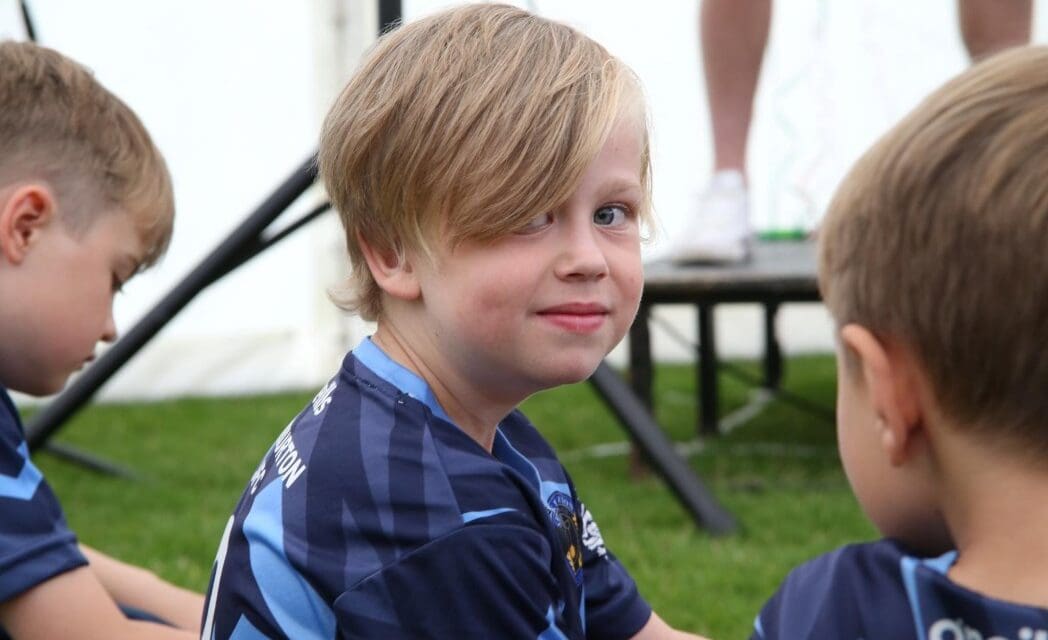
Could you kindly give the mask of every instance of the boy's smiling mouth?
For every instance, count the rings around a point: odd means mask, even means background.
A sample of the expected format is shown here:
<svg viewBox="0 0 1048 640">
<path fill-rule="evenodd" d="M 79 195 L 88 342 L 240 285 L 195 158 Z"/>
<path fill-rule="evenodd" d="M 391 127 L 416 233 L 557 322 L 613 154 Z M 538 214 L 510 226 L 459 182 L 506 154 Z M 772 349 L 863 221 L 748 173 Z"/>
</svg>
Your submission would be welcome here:
<svg viewBox="0 0 1048 640">
<path fill-rule="evenodd" d="M 561 328 L 575 333 L 586 334 L 594 332 L 603 326 L 609 315 L 609 309 L 602 304 L 592 303 L 574 302 L 546 308 L 539 311 L 537 315 L 551 323 Z"/>
</svg>

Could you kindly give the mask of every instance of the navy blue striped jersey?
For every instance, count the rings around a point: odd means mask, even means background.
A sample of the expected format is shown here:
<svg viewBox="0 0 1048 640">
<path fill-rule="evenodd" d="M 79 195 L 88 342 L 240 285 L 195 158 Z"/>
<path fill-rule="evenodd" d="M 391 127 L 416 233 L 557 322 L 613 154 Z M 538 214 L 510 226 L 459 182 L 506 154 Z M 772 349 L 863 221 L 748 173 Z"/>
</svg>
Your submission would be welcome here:
<svg viewBox="0 0 1048 640">
<path fill-rule="evenodd" d="M 262 460 L 230 519 L 218 553 L 208 592 L 203 639 L 424 638 L 630 638 L 648 621 L 651 612 L 628 573 L 604 546 L 598 529 L 551 448 L 521 413 L 515 411 L 501 421 L 490 453 L 452 423 L 422 379 L 390 359 L 368 338 L 344 359 L 340 371 L 287 427 Z"/>
<path fill-rule="evenodd" d="M 88 563 L 77 547 L 76 537 L 68 527 L 58 501 L 39 471 L 29 458 L 23 428 L 16 409 L 6 389 L 0 387 L 0 602 L 4 602 L 57 575 Z"/>
<path fill-rule="evenodd" d="M 756 618 L 753 639 L 772 640 L 833 640 L 1048 640 L 1048 610 L 989 598 L 952 582 L 946 574 L 957 558 L 955 551 L 936 558 L 915 558 L 892 539 L 872 543 L 847 546 L 819 557 L 793 570 Z"/>
</svg>

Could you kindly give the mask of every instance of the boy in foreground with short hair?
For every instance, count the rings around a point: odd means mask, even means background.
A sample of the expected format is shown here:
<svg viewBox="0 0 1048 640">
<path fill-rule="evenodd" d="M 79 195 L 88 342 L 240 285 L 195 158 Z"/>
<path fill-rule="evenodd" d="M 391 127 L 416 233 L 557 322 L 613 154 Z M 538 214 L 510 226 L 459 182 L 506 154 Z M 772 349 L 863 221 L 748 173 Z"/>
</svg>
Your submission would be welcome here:
<svg viewBox="0 0 1048 640">
<path fill-rule="evenodd" d="M 979 63 L 939 89 L 862 157 L 838 190 L 821 230 L 820 283 L 825 300 L 839 327 L 838 437 L 841 457 L 851 485 L 867 515 L 888 539 L 839 549 L 795 569 L 756 619 L 754 638 L 840 638 L 1045 640 L 1048 636 L 1048 446 L 1048 132 L 1048 48 L 1015 49 Z"/>
<path fill-rule="evenodd" d="M 30 43 L 0 42 L 0 637 L 6 632 L 18 640 L 185 638 L 196 637 L 203 598 L 165 582 L 150 573 L 78 545 L 51 490 L 29 458 L 22 425 L 6 389 L 45 396 L 61 390 L 70 374 L 92 359 L 96 342 L 116 339 L 111 303 L 123 283 L 162 255 L 171 233 L 173 202 L 170 178 L 161 155 L 132 111 L 97 82 L 86 69 L 54 51 Z M 127 618 L 116 602 L 185 629 Z"/>
<path fill-rule="evenodd" d="M 377 331 L 348 353 L 339 372 L 286 428 L 258 468 L 228 524 L 212 576 L 204 638 L 620 638 L 695 637 L 671 630 L 645 603 L 628 573 L 610 553 L 554 452 L 515 406 L 538 390 L 586 379 L 623 336 L 635 316 L 641 291 L 640 230 L 649 217 L 649 157 L 645 109 L 637 79 L 619 60 L 575 30 L 509 6 L 484 4 L 455 8 L 406 25 L 382 37 L 328 114 L 320 141 L 319 169 L 345 229 L 355 285 L 337 298 L 341 306 L 377 321 Z"/>
</svg>

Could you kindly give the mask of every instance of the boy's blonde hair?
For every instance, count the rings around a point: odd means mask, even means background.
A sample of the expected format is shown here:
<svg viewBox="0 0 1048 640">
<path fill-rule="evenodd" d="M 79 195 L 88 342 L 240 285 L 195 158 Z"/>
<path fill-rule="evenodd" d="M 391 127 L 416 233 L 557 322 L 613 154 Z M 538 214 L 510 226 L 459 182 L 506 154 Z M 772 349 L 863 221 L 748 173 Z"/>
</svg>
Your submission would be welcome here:
<svg viewBox="0 0 1048 640">
<path fill-rule="evenodd" d="M 381 314 L 381 293 L 362 255 L 360 238 L 379 251 L 419 250 L 430 256 L 436 237 L 452 245 L 465 239 L 487 241 L 520 229 L 535 216 L 554 209 L 568 198 L 620 116 L 635 118 L 644 138 L 641 179 L 645 194 L 642 221 L 650 221 L 650 177 L 647 127 L 639 82 L 630 70 L 598 44 L 572 28 L 506 5 L 482 4 L 454 8 L 400 27 L 379 39 L 328 114 L 321 136 L 318 169 L 342 221 L 352 266 L 351 287 L 332 296 L 340 307 L 374 320 Z"/>
<path fill-rule="evenodd" d="M 27 42 L 0 41 L 0 186 L 24 180 L 45 180 L 55 192 L 62 223 L 74 233 L 85 233 L 100 213 L 119 209 L 132 216 L 146 247 L 142 267 L 153 264 L 165 251 L 172 232 L 174 202 L 171 181 L 165 162 L 138 118 L 125 104 L 96 81 L 90 71 L 56 51 Z"/>
<path fill-rule="evenodd" d="M 821 231 L 820 284 L 824 298 L 838 324 L 859 323 L 881 337 L 900 341 L 916 354 L 931 382 L 939 404 L 952 419 L 999 442 L 1043 455 L 1048 449 L 1048 235 L 1048 47 L 1027 47 L 1002 53 L 977 64 L 937 90 L 862 157 L 835 194 Z"/>
</svg>

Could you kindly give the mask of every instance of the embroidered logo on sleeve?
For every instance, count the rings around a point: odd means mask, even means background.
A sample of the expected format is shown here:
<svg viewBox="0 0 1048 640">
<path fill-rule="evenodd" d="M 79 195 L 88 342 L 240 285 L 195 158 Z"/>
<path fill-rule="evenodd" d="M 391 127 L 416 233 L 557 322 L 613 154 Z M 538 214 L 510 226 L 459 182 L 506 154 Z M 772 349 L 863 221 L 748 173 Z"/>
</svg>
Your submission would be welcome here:
<svg viewBox="0 0 1048 640">
<path fill-rule="evenodd" d="M 600 557 L 605 557 L 607 553 L 601 533 L 591 513 L 584 504 L 580 504 L 583 515 L 582 542 L 590 551 L 595 553 Z"/>
</svg>

